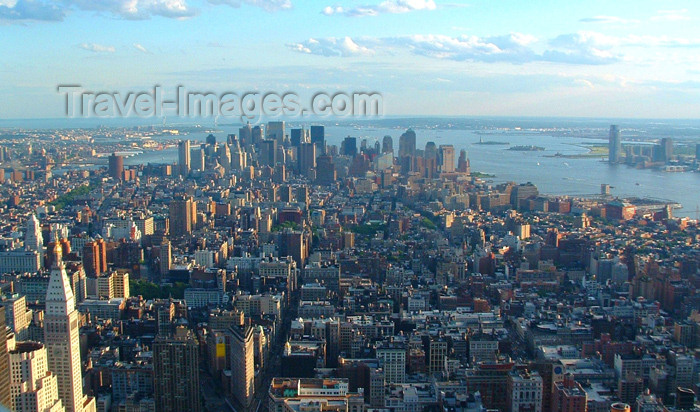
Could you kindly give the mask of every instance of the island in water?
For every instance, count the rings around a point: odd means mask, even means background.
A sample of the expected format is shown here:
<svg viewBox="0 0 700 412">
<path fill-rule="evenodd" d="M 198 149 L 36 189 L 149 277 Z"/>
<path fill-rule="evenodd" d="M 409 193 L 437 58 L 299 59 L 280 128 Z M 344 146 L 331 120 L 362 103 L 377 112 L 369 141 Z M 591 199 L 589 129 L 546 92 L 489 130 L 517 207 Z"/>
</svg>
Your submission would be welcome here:
<svg viewBox="0 0 700 412">
<path fill-rule="evenodd" d="M 543 147 L 531 145 L 520 145 L 518 146 L 514 146 L 507 149 L 507 150 L 522 151 L 543 151 L 546 149 Z"/>
</svg>

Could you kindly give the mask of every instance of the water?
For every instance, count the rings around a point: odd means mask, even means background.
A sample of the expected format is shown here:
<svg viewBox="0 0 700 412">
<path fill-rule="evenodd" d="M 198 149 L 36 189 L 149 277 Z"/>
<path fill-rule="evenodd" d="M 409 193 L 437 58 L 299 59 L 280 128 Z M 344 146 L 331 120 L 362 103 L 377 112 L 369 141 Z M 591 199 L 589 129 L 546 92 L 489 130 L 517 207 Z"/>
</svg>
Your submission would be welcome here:
<svg viewBox="0 0 700 412">
<path fill-rule="evenodd" d="M 683 207 L 674 211 L 677 216 L 695 217 L 695 211 L 700 202 L 697 189 L 700 182 L 700 173 L 689 172 L 679 173 L 669 173 L 651 169 L 640 170 L 623 165 L 611 165 L 598 158 L 571 158 L 551 157 L 556 153 L 567 155 L 585 154 L 589 150 L 580 145 L 595 143 L 607 143 L 606 139 L 555 136 L 510 130 L 482 135 L 470 130 L 414 128 L 417 135 L 417 148 L 423 149 L 428 141 L 433 141 L 437 144 L 453 144 L 457 156 L 462 148 L 468 152 L 472 170 L 496 175 L 491 180 L 495 183 L 508 181 L 531 182 L 537 186 L 541 193 L 556 195 L 588 195 L 600 193 L 600 184 L 611 184 L 613 195 L 623 197 L 637 196 L 665 199 L 680 203 Z M 339 125 L 326 127 L 326 144 L 339 146 L 346 136 L 358 137 L 358 147 L 362 138 L 368 138 L 368 145 L 374 145 L 374 141 L 382 141 L 384 135 L 392 135 L 394 150 L 398 151 L 399 137 L 406 128 L 375 127 L 360 128 Z M 177 159 L 177 148 L 171 148 L 160 151 L 149 152 L 125 159 L 125 164 L 154 163 L 175 163 Z M 544 151 L 526 152 L 507 150 L 509 146 L 499 145 L 478 145 L 480 138 L 486 141 L 509 142 L 510 146 L 521 145 L 533 145 L 543 147 Z M 238 133 L 238 127 L 222 127 L 222 132 L 215 134 L 219 142 L 224 141 L 228 133 Z M 195 133 L 185 137 L 194 141 L 204 141 L 208 133 Z M 171 135 L 155 138 L 160 141 L 175 140 Z"/>
</svg>

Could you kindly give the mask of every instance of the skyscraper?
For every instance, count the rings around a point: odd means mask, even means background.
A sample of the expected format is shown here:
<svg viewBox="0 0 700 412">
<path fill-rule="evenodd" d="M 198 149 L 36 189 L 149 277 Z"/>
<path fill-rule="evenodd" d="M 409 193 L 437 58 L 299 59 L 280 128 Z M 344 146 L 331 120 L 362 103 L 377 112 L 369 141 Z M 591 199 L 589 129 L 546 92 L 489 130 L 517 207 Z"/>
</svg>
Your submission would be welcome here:
<svg viewBox="0 0 700 412">
<path fill-rule="evenodd" d="M 6 339 L 7 337 L 5 330 L 6 325 L 5 318 L 5 308 L 0 305 L 0 331 L 3 333 L 0 333 L 0 405 L 9 408 L 11 407 L 10 375 L 11 371 L 9 368 L 8 359 L 8 351 Z"/>
<path fill-rule="evenodd" d="M 272 167 L 274 167 L 277 162 L 277 141 L 273 139 L 264 139 L 259 143 L 260 149 L 260 154 L 258 159 L 260 164 Z"/>
<path fill-rule="evenodd" d="M 189 140 L 183 140 L 178 143 L 178 162 L 179 170 L 181 175 L 185 176 L 189 174 L 191 165 L 190 156 L 190 144 Z"/>
<path fill-rule="evenodd" d="M 252 328 L 248 325 L 233 325 L 229 330 L 231 342 L 230 343 L 231 353 L 230 357 L 232 377 L 231 380 L 231 392 L 234 398 L 244 409 L 249 407 L 252 402 L 255 388 L 254 365 L 254 338 Z"/>
<path fill-rule="evenodd" d="M 416 150 L 416 133 L 411 129 L 409 129 L 401 135 L 399 139 L 399 157 L 410 156 L 415 156 Z"/>
<path fill-rule="evenodd" d="M 172 250 L 170 240 L 164 239 L 160 246 L 159 252 L 160 268 L 160 273 L 162 276 L 168 274 L 171 268 L 172 260 Z"/>
<path fill-rule="evenodd" d="M 440 163 L 440 168 L 441 172 L 446 173 L 451 173 L 455 171 L 455 157 L 454 159 L 455 151 L 453 145 L 439 145 Z"/>
<path fill-rule="evenodd" d="M 192 332 L 188 328 L 178 327 L 172 336 L 157 335 L 153 345 L 154 382 L 156 410 L 166 412 L 186 411 L 191 412 L 198 412 L 202 410 L 199 385 L 199 370 L 198 343 Z"/>
<path fill-rule="evenodd" d="M 461 173 L 470 173 L 470 167 L 469 160 L 467 156 L 467 153 L 463 148 L 460 152 L 459 158 L 458 160 L 457 171 Z"/>
<path fill-rule="evenodd" d="M 325 127 L 321 125 L 311 125 L 310 128 L 310 139 L 312 144 L 316 145 L 316 149 L 317 153 L 325 153 Z"/>
<path fill-rule="evenodd" d="M 317 160 L 316 183 L 322 185 L 329 185 L 333 183 L 337 179 L 337 175 L 333 161 L 333 158 L 330 156 L 325 155 L 321 156 L 318 156 Z"/>
<path fill-rule="evenodd" d="M 268 122 L 267 127 L 266 134 L 268 139 L 275 139 L 278 145 L 283 145 L 285 138 L 285 121 L 277 121 L 275 122 Z"/>
<path fill-rule="evenodd" d="M 108 175 L 117 180 L 122 179 L 124 170 L 124 160 L 123 156 L 117 155 L 116 156 L 116 152 L 111 154 L 108 159 L 109 163 L 108 170 Z"/>
<path fill-rule="evenodd" d="M 95 400 L 85 396 L 83 392 L 81 366 L 79 334 L 79 315 L 75 307 L 75 299 L 62 260 L 62 252 L 60 242 L 56 242 L 53 251 L 53 262 L 48 286 L 46 294 L 46 309 L 44 319 L 44 336 L 47 353 L 49 370 L 56 375 L 58 382 L 58 394 L 68 412 L 95 411 Z"/>
<path fill-rule="evenodd" d="M 36 216 L 37 215 L 32 214 L 28 220 L 27 225 L 24 242 L 26 250 L 33 250 L 39 252 L 40 254 L 43 253 L 43 237 L 40 223 Z"/>
<path fill-rule="evenodd" d="M 673 156 L 673 142 L 672 138 L 662 138 L 661 141 L 661 147 L 663 155 L 663 161 L 666 163 L 670 162 Z"/>
<path fill-rule="evenodd" d="M 175 237 L 192 234 L 193 216 L 196 216 L 196 207 L 191 197 L 181 196 L 183 197 L 174 198 L 169 205 L 169 213 L 170 233 Z"/>
<path fill-rule="evenodd" d="M 387 135 L 388 136 L 384 136 L 382 143 L 382 153 L 389 153 L 393 155 L 393 140 L 391 136 Z"/>
<path fill-rule="evenodd" d="M 343 141 L 341 147 L 341 154 L 346 156 L 353 157 L 357 154 L 357 138 L 348 136 Z"/>
<path fill-rule="evenodd" d="M 609 133 L 609 163 L 619 163 L 622 150 L 620 133 L 619 129 L 617 125 L 611 125 Z"/>
<path fill-rule="evenodd" d="M 316 146 L 312 143 L 302 143 L 299 148 L 298 163 L 299 170 L 299 174 L 305 174 L 308 170 L 316 167 Z"/>
<path fill-rule="evenodd" d="M 47 352 L 43 344 L 34 342 L 19 342 L 9 353 L 9 371 L 7 371 L 8 387 L 8 397 L 10 393 L 9 388 L 12 394 L 11 404 L 6 405 L 12 410 L 18 412 L 55 411 L 63 411 L 63 404 L 59 398 L 57 376 L 47 369 Z M 7 361 L 2 364 L 7 368 Z"/>
</svg>

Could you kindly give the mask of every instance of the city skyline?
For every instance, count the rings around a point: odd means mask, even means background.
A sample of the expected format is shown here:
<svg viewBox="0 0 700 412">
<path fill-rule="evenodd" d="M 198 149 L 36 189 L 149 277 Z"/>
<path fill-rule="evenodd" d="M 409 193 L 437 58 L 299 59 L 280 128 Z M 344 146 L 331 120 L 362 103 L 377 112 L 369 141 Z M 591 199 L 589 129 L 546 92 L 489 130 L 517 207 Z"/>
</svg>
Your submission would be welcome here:
<svg viewBox="0 0 700 412">
<path fill-rule="evenodd" d="M 497 5 L 484 1 L 450 3 L 428 0 L 344 1 L 309 4 L 291 0 L 252 1 L 174 0 L 91 2 L 70 1 L 59 3 L 23 0 L 0 1 L 0 31 L 6 58 L 0 69 L 0 119 L 63 117 L 63 96 L 55 91 L 58 84 L 79 84 L 90 90 L 125 91 L 181 84 L 201 91 L 292 91 L 302 95 L 319 91 L 377 91 L 383 94 L 386 115 L 563 116 L 643 118 L 692 118 L 700 107 L 697 93 L 700 76 L 694 51 L 700 44 L 700 35 L 694 25 L 699 17 L 697 6 L 687 0 L 660 4 L 654 1 L 618 2 L 589 1 L 578 4 L 501 2 Z"/>
</svg>

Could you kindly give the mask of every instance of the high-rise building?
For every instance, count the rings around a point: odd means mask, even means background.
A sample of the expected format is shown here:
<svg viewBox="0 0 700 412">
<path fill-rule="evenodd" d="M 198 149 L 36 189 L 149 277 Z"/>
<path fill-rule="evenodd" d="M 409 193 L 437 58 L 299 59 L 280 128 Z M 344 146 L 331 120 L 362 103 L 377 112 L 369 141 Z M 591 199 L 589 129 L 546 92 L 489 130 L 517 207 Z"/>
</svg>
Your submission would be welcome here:
<svg viewBox="0 0 700 412">
<path fill-rule="evenodd" d="M 26 299 L 25 295 L 14 294 L 9 296 L 3 296 L 0 305 L 4 308 L 5 315 L 4 319 L 5 323 L 14 332 L 16 340 L 24 340 L 28 339 L 29 325 L 31 321 L 32 311 L 27 311 Z"/>
<path fill-rule="evenodd" d="M 407 156 L 415 156 L 416 152 L 416 133 L 411 129 L 409 129 L 401 135 L 399 139 L 399 158 Z"/>
<path fill-rule="evenodd" d="M 95 411 L 95 398 L 86 397 L 83 392 L 80 349 L 79 326 L 79 315 L 75 307 L 75 300 L 62 259 L 62 251 L 59 241 L 54 245 L 53 256 L 53 263 L 48 287 L 46 293 L 46 309 L 44 317 L 44 338 L 46 347 L 49 370 L 56 375 L 58 382 L 58 394 L 67 412 Z"/>
<path fill-rule="evenodd" d="M 272 139 L 276 141 L 278 145 L 283 145 L 285 138 L 285 121 L 276 121 L 274 122 L 268 122 L 267 126 L 266 135 L 267 139 Z"/>
<path fill-rule="evenodd" d="M 265 139 L 259 142 L 260 152 L 258 159 L 260 164 L 272 167 L 274 167 L 277 162 L 277 141 L 273 139 Z"/>
<path fill-rule="evenodd" d="M 586 412 L 587 400 L 587 394 L 580 383 L 576 382 L 572 374 L 566 374 L 562 382 L 558 382 L 554 384 L 551 412 Z"/>
<path fill-rule="evenodd" d="M 542 379 L 537 372 L 531 372 L 519 370 L 515 370 L 510 373 L 508 377 L 507 394 L 507 410 L 510 412 L 542 412 L 542 406 L 543 386 Z"/>
<path fill-rule="evenodd" d="M 406 356 L 407 349 L 402 345 L 389 343 L 379 344 L 376 350 L 376 358 L 381 361 L 381 365 L 384 371 L 384 378 L 387 383 L 401 383 L 405 382 Z"/>
<path fill-rule="evenodd" d="M 316 167 L 316 146 L 312 143 L 302 143 L 299 147 L 298 164 L 299 170 L 299 174 L 306 174 L 308 170 Z"/>
<path fill-rule="evenodd" d="M 229 329 L 231 354 L 230 356 L 231 370 L 231 392 L 235 400 L 245 409 L 251 405 L 253 398 L 255 389 L 254 348 L 254 338 L 253 329 L 248 325 L 234 325 Z"/>
<path fill-rule="evenodd" d="M 196 216 L 195 205 L 192 198 L 188 196 L 181 196 L 173 199 L 169 205 L 169 216 L 170 234 L 175 237 L 192 234 L 193 221 L 192 217 Z"/>
<path fill-rule="evenodd" d="M 198 344 L 194 335 L 188 328 L 178 327 L 172 336 L 158 335 L 153 344 L 154 384 L 156 411 L 171 412 L 183 411 L 198 412 L 202 410 L 200 395 Z"/>
<path fill-rule="evenodd" d="M 62 402 L 59 398 L 57 376 L 47 369 L 47 351 L 43 344 L 34 342 L 19 342 L 9 351 L 9 371 L 7 371 L 8 387 L 11 397 L 11 403 L 6 405 L 16 412 L 60 411 L 64 410 Z M 8 362 L 4 362 L 5 368 L 7 368 Z M 8 357 L 7 352 L 4 357 Z"/>
<path fill-rule="evenodd" d="M 172 264 L 172 249 L 170 241 L 166 239 L 164 239 L 160 246 L 159 252 L 160 268 L 160 273 L 162 276 L 168 274 L 171 268 Z"/>
<path fill-rule="evenodd" d="M 112 153 L 108 159 L 108 173 L 112 178 L 117 179 L 122 179 L 124 170 L 124 160 L 123 156 L 117 155 L 116 153 Z"/>
<path fill-rule="evenodd" d="M 291 256 L 296 263 L 298 267 L 303 267 L 307 256 L 308 250 L 303 231 L 295 231 L 288 229 L 280 233 L 279 245 L 280 249 L 280 256 L 282 257 Z"/>
<path fill-rule="evenodd" d="M 183 140 L 178 143 L 178 164 L 180 175 L 185 176 L 189 174 L 191 167 L 191 157 L 190 140 Z"/>
<path fill-rule="evenodd" d="M 325 153 L 325 127 L 321 125 L 311 125 L 310 128 L 310 135 L 311 143 L 315 144 L 317 153 Z"/>
<path fill-rule="evenodd" d="M 332 157 L 327 155 L 318 156 L 316 162 L 317 162 L 316 173 L 316 183 L 320 185 L 329 185 L 335 182 L 337 178 L 337 174 L 335 169 L 335 165 Z"/>
<path fill-rule="evenodd" d="M 11 370 L 8 361 L 7 335 L 5 332 L 5 308 L 0 306 L 0 331 L 3 331 L 0 334 L 0 405 L 8 408 L 12 407 L 10 386 L 11 382 L 10 378 Z"/>
<path fill-rule="evenodd" d="M 239 128 L 239 133 L 238 138 L 241 146 L 249 146 L 253 144 L 252 131 L 252 127 L 249 122 L 246 125 L 241 128 Z"/>
<path fill-rule="evenodd" d="M 617 125 L 611 125 L 609 133 L 609 163 L 619 163 L 620 161 L 622 150 L 620 131 Z"/>
<path fill-rule="evenodd" d="M 666 137 L 668 138 L 662 138 L 660 143 L 661 147 L 663 161 L 666 163 L 670 162 L 673 156 L 673 140 L 674 139 Z"/>
<path fill-rule="evenodd" d="M 382 146 L 382 153 L 388 153 L 393 155 L 393 140 L 391 136 L 387 135 L 383 137 Z"/>
<path fill-rule="evenodd" d="M 309 129 L 299 128 L 301 129 L 292 129 L 290 133 L 290 145 L 298 148 L 300 144 L 306 143 L 310 143 L 309 134 Z"/>
<path fill-rule="evenodd" d="M 25 249 L 39 252 L 40 254 L 43 253 L 43 244 L 44 242 L 40 223 L 36 216 L 33 214 L 28 218 L 24 241 Z"/>
<path fill-rule="evenodd" d="M 342 142 L 340 154 L 346 156 L 353 157 L 357 155 L 357 138 L 348 136 Z"/>
<path fill-rule="evenodd" d="M 451 173 L 455 171 L 455 151 L 453 145 L 439 145 L 440 163 L 440 168 L 441 172 L 446 173 Z"/>
<path fill-rule="evenodd" d="M 265 137 L 265 129 L 262 125 L 257 125 L 252 128 L 251 133 L 252 144 L 254 145 L 258 145 Z"/>
</svg>

